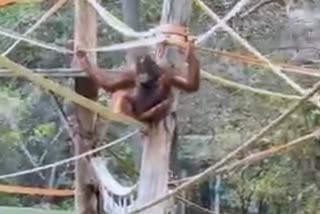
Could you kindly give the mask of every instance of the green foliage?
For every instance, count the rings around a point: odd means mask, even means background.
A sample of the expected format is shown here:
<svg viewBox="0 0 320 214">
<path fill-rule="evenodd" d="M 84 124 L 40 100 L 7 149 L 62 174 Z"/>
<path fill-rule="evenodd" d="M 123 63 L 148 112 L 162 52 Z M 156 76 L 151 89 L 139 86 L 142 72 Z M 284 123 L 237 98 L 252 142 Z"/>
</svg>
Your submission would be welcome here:
<svg viewBox="0 0 320 214">
<path fill-rule="evenodd" d="M 2 134 L 0 139 L 2 140 L 0 141 L 9 142 L 19 142 L 21 139 L 21 133 L 17 132 L 19 131 L 13 130 L 8 130 L 6 133 Z"/>
<path fill-rule="evenodd" d="M 42 124 L 38 126 L 34 129 L 34 133 L 37 138 L 43 138 L 52 137 L 56 132 L 56 127 L 55 123 L 51 122 L 52 123 L 48 123 Z"/>
<path fill-rule="evenodd" d="M 11 89 L 10 85 L 6 84 L 2 84 L 1 88 L 0 99 L 0 115 L 5 115 L 13 113 L 17 114 L 18 113 L 21 108 L 20 108 L 23 104 L 23 102 L 19 93 L 18 92 L 18 91 L 11 90 Z"/>
<path fill-rule="evenodd" d="M 71 214 L 74 212 L 63 211 L 45 210 L 29 208 L 24 208 L 6 207 L 0 207 L 0 213 L 13 214 Z"/>
<path fill-rule="evenodd" d="M 20 203 L 19 198 L 9 196 L 5 194 L 1 193 L 0 194 L 0 205 L 2 205 L 2 204 L 6 206 L 19 206 Z"/>
<path fill-rule="evenodd" d="M 27 23 L 28 21 L 29 20 L 34 18 L 40 14 L 40 7 L 39 3 L 28 3 L 26 4 L 15 4 L 11 6 L 0 8 L 0 25 L 5 27 L 9 27 L 12 28 L 12 26 L 17 26 L 17 24 L 22 23 Z"/>
<path fill-rule="evenodd" d="M 57 205 L 57 209 L 64 210 L 73 210 L 74 208 L 74 200 L 72 197 L 71 199 L 67 199 L 63 201 Z"/>
<path fill-rule="evenodd" d="M 160 20 L 161 14 L 161 7 L 162 1 L 156 0 L 141 0 L 141 8 L 143 8 L 143 20 L 147 23 L 149 23 L 158 24 Z"/>
</svg>

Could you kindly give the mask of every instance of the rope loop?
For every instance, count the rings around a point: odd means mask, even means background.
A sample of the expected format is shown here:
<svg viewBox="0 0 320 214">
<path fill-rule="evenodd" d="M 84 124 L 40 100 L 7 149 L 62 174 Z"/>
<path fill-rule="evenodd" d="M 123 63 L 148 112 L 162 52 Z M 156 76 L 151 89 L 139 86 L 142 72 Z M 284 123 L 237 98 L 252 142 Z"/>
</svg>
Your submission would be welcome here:
<svg viewBox="0 0 320 214">
<path fill-rule="evenodd" d="M 171 24 L 163 24 L 159 26 L 159 32 L 166 35 L 174 35 L 178 36 L 183 37 L 186 39 L 188 36 L 188 28 L 181 25 Z"/>
<path fill-rule="evenodd" d="M 164 36 L 165 36 L 165 41 L 159 45 L 161 46 L 158 47 L 157 53 L 156 55 L 161 58 L 164 54 L 165 50 L 165 47 L 169 45 L 177 46 L 179 50 L 180 49 L 183 49 L 178 52 L 183 52 L 183 50 L 187 48 L 187 44 L 190 42 L 194 42 L 195 41 L 195 37 L 194 36 L 190 36 L 188 27 L 183 26 L 178 24 L 174 24 L 170 23 L 172 24 L 161 24 L 158 28 L 158 33 Z"/>
</svg>

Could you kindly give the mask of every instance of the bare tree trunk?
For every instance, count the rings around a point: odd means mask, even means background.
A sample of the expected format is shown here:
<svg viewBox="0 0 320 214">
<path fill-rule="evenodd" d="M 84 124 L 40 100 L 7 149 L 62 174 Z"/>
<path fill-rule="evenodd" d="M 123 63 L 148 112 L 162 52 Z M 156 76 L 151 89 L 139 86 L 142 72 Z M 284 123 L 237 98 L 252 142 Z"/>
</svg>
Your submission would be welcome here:
<svg viewBox="0 0 320 214">
<path fill-rule="evenodd" d="M 168 190 L 169 170 L 171 149 L 176 132 L 176 125 L 177 121 L 176 116 L 176 106 L 175 104 L 170 115 L 169 115 L 156 126 L 149 127 L 150 131 L 149 135 L 145 137 L 143 144 L 144 148 L 141 167 L 139 184 L 137 205 L 138 207 L 145 203 L 155 199 L 165 194 Z M 163 6 L 162 17 L 161 24 L 170 23 L 186 26 L 188 24 L 191 11 L 192 0 L 165 0 Z M 174 49 L 168 48 L 165 51 L 163 56 L 157 58 L 157 62 L 162 66 L 166 67 L 174 64 L 179 67 L 183 64 L 184 57 L 180 55 L 181 54 Z M 172 199 L 159 204 L 143 213 L 163 214 L 168 212 L 172 213 L 176 213 L 171 203 Z M 177 97 L 175 103 L 177 103 Z"/>
<path fill-rule="evenodd" d="M 167 184 L 168 186 L 169 175 L 168 170 L 169 172 L 170 151 L 171 147 L 172 137 L 173 130 L 175 126 L 175 121 L 169 117 L 150 130 L 149 135 L 144 137 L 143 144 L 144 148 L 142 158 L 138 191 L 138 195 L 137 204 L 138 207 L 167 193 L 168 189 Z M 142 214 L 152 213 L 155 214 L 164 214 L 169 205 L 168 201 L 159 204 L 141 213 Z"/>
<path fill-rule="evenodd" d="M 188 26 L 190 19 L 192 7 L 192 0 L 164 0 L 162 12 L 161 24 L 175 24 L 184 26 Z M 180 169 L 177 157 L 178 147 L 179 149 L 178 142 L 179 144 L 178 137 L 177 114 L 176 112 L 178 101 L 179 93 L 176 93 L 175 101 L 175 105 L 173 107 L 171 115 L 169 116 L 174 122 L 174 127 L 171 133 L 166 134 L 173 136 L 173 141 L 171 147 L 171 162 L 170 167 L 172 171 L 174 177 L 179 178 L 180 176 Z M 167 48 L 166 52 L 161 60 L 159 59 L 160 63 L 164 63 L 168 66 L 174 65 L 176 67 L 183 67 L 184 63 L 184 57 L 180 53 L 176 51 L 176 49 Z M 177 206 L 176 214 L 181 214 L 185 213 L 185 205 L 181 202 L 176 202 Z"/>
<path fill-rule="evenodd" d="M 89 163 L 88 159 L 82 159 L 76 162 L 75 173 L 76 180 L 75 184 L 76 188 L 75 197 L 76 214 L 98 214 L 98 196 L 97 198 L 98 187 L 96 179 L 94 176 L 94 172 Z M 96 47 L 97 39 L 97 26 L 96 13 L 86 0 L 75 0 L 75 47 L 84 48 L 84 49 Z M 76 106 L 77 130 L 75 149 L 76 156 L 95 147 L 95 120 L 96 118 L 94 114 L 88 110 L 79 106 Z M 77 78 L 75 81 L 75 88 L 76 92 L 92 100 L 97 100 L 98 94 L 97 88 L 89 78 Z M 90 53 L 89 58 L 94 62 L 96 62 L 96 53 Z M 76 60 L 74 60 L 73 66 L 77 68 Z"/>
</svg>

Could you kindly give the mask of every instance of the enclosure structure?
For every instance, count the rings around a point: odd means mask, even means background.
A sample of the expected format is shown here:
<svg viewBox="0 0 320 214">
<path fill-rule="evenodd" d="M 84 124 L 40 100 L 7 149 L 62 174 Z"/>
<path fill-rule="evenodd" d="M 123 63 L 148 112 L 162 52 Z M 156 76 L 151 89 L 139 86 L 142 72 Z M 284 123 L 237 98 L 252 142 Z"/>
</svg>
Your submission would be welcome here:
<svg viewBox="0 0 320 214">
<path fill-rule="evenodd" d="M 75 192 L 76 206 L 76 212 L 80 214 L 96 214 L 100 211 L 117 214 L 128 213 L 176 213 L 176 206 L 174 206 L 174 198 L 179 198 L 181 193 L 193 185 L 204 180 L 210 175 L 222 173 L 248 163 L 255 162 L 279 152 L 286 150 L 318 136 L 319 130 L 296 140 L 288 144 L 269 149 L 249 156 L 237 161 L 232 161 L 236 155 L 264 136 L 282 122 L 307 100 L 319 107 L 318 97 L 314 96 L 320 88 L 320 83 L 316 84 L 313 89 L 308 91 L 302 88 L 282 72 L 280 68 L 271 62 L 261 54 L 227 25 L 226 21 L 235 15 L 249 1 L 241 0 L 228 15 L 222 20 L 200 0 L 194 0 L 217 24 L 208 33 L 198 37 L 196 43 L 200 44 L 203 39 L 212 34 L 218 27 L 222 27 L 236 40 L 254 54 L 262 62 L 267 65 L 278 75 L 301 94 L 300 96 L 275 95 L 291 99 L 296 99 L 298 102 L 263 129 L 220 161 L 199 174 L 184 180 L 179 186 L 172 190 L 168 190 L 169 176 L 169 164 L 172 145 L 176 139 L 176 106 L 172 109 L 172 113 L 157 125 L 149 130 L 149 135 L 143 139 L 144 145 L 140 175 L 138 184 L 131 187 L 123 187 L 114 179 L 106 167 L 103 158 L 92 157 L 91 155 L 115 143 L 112 143 L 95 149 L 99 129 L 97 121 L 101 118 L 129 124 L 133 124 L 139 127 L 141 123 L 124 115 L 112 113 L 109 108 L 102 106 L 96 102 L 98 94 L 98 90 L 93 84 L 78 68 L 76 62 L 72 63 L 73 69 L 65 69 L 63 73 L 55 74 L 61 76 L 71 76 L 75 78 L 75 89 L 76 93 L 53 82 L 7 59 L 4 55 L 0 57 L 0 65 L 8 69 L 6 75 L 14 74 L 21 76 L 50 91 L 74 102 L 77 106 L 75 113 L 76 117 L 76 134 L 74 138 L 76 156 L 56 164 L 63 164 L 68 161 L 76 161 L 76 188 Z M 92 60 L 96 62 L 96 51 L 106 52 L 155 45 L 165 41 L 175 43 L 164 37 L 155 29 L 145 32 L 136 32 L 114 17 L 94 0 L 74 0 L 75 6 L 75 28 L 74 43 L 75 47 L 88 51 Z M 191 0 L 175 0 L 164 0 L 161 24 L 168 23 L 187 26 L 191 11 Z M 97 13 L 112 27 L 126 36 L 140 38 L 136 41 L 131 41 L 106 47 L 97 48 Z M 28 38 L 26 35 L 20 35 L 1 29 L 0 34 L 15 38 L 20 41 L 25 41 L 38 46 L 68 54 L 73 54 L 74 50 L 58 47 Z M 181 57 L 169 47 L 157 62 L 172 65 L 171 57 L 175 58 L 176 66 L 183 66 Z M 207 73 L 202 72 L 203 77 L 208 80 L 224 82 L 219 79 L 215 79 Z M 11 177 L 16 175 L 0 175 L 0 179 Z M 56 5 L 62 5 L 67 1 L 59 0 Z M 254 90 L 268 95 L 274 95 L 273 93 Z M 133 135 L 133 133 L 123 137 L 120 141 Z M 175 99 L 177 104 L 178 98 L 177 92 Z M 39 170 L 46 168 L 42 166 Z M 22 172 L 17 174 L 26 173 L 30 172 Z"/>
</svg>

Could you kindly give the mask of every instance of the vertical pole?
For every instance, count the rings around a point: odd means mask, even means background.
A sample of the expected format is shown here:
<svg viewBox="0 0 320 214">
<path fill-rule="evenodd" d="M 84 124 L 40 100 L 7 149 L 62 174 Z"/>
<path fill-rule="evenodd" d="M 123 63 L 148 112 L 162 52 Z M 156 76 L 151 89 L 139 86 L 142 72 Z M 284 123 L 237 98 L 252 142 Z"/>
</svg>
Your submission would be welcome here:
<svg viewBox="0 0 320 214">
<path fill-rule="evenodd" d="M 76 162 L 75 173 L 75 185 L 76 187 L 75 198 L 76 214 L 98 214 L 98 185 L 88 159 L 81 159 Z M 97 21 L 96 14 L 93 8 L 90 7 L 89 3 L 85 0 L 74 0 L 75 6 L 75 30 L 74 40 L 75 48 L 79 48 L 83 49 L 96 47 L 97 41 Z M 95 147 L 95 123 L 96 115 L 86 109 L 76 105 L 75 110 L 77 122 L 77 137 L 76 135 L 77 142 L 75 145 L 75 151 L 76 155 L 83 153 Z M 98 96 L 98 89 L 89 78 L 75 78 L 75 88 L 76 92 L 92 100 L 97 100 Z M 96 62 L 96 53 L 90 53 L 88 57 L 94 62 Z M 76 61 L 74 58 L 72 67 L 78 68 Z"/>
<path fill-rule="evenodd" d="M 216 182 L 214 190 L 215 194 L 215 198 L 214 209 L 216 214 L 220 214 L 220 191 L 221 179 L 221 175 L 217 175 L 216 178 Z"/>
<path fill-rule="evenodd" d="M 177 137 L 177 131 L 176 106 L 175 104 L 171 114 L 169 115 L 156 126 L 149 127 L 149 131 L 148 136 L 144 136 L 143 146 L 144 146 L 141 165 L 137 204 L 138 207 L 167 193 L 168 189 L 169 171 L 170 160 L 175 159 L 171 157 L 172 145 L 176 145 Z M 185 26 L 188 24 L 191 12 L 192 0 L 164 0 L 161 23 L 166 23 L 179 24 Z M 168 47 L 161 58 L 157 57 L 157 62 L 162 66 L 166 67 L 174 64 L 179 68 L 183 63 L 184 57 L 175 50 Z M 156 214 L 173 213 L 177 213 L 174 206 L 172 206 L 172 199 L 171 199 L 151 208 L 140 214 L 151 213 Z M 174 103 L 177 104 L 177 96 Z"/>
<path fill-rule="evenodd" d="M 125 23 L 130 27 L 135 30 L 139 30 L 140 26 L 139 15 L 140 15 L 139 10 L 140 4 L 140 0 L 122 0 L 122 10 Z"/>
<path fill-rule="evenodd" d="M 137 31 L 139 31 L 140 27 L 140 0 L 122 0 L 122 10 L 123 18 L 126 24 L 133 29 Z M 140 168 L 141 157 L 142 151 L 142 144 L 139 136 L 137 135 L 136 135 L 132 137 L 132 141 L 133 152 L 135 164 L 135 167 L 138 171 Z M 137 52 L 139 52 L 139 49 L 131 49 L 127 51 L 126 56 L 126 60 L 128 65 L 130 66 L 134 66 L 134 63 L 137 56 Z"/>
<path fill-rule="evenodd" d="M 137 31 L 138 31 L 140 27 L 139 14 L 140 16 L 139 10 L 140 4 L 140 0 L 122 0 L 122 12 L 124 21 L 128 26 Z M 134 49 L 131 49 L 127 51 L 126 58 L 127 62 L 131 67 L 135 60 L 135 52 L 138 50 Z M 129 38 L 124 38 L 127 39 Z"/>
</svg>

